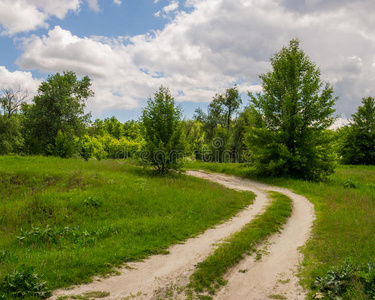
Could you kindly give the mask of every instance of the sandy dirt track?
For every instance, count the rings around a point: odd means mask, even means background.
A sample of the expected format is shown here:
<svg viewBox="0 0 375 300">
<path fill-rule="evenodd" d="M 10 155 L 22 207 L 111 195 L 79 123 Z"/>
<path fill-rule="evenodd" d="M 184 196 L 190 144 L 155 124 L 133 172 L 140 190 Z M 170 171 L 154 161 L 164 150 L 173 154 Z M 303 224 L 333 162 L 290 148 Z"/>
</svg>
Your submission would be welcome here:
<svg viewBox="0 0 375 300">
<path fill-rule="evenodd" d="M 282 295 L 287 299 L 304 299 L 304 294 L 298 285 L 298 281 L 294 274 L 301 259 L 301 255 L 298 249 L 307 241 L 315 215 L 312 204 L 305 198 L 288 190 L 269 186 L 253 181 L 236 177 L 217 174 L 211 174 L 199 171 L 187 171 L 188 175 L 198 177 L 216 182 L 232 189 L 252 191 L 256 194 L 256 199 L 253 205 L 246 208 L 230 220 L 217 226 L 194 238 L 189 239 L 185 243 L 172 246 L 168 255 L 156 255 L 151 257 L 143 262 L 127 263 L 128 268 L 120 268 L 121 275 L 113 277 L 96 279 L 90 284 L 82 285 L 70 290 L 56 290 L 52 299 L 56 299 L 61 295 L 76 295 L 91 291 L 103 291 L 110 292 L 110 296 L 104 299 L 123 299 L 129 296 L 133 299 L 163 299 L 164 290 L 174 285 L 181 286 L 187 284 L 196 264 L 205 259 L 212 251 L 217 244 L 234 232 L 238 231 L 266 208 L 268 202 L 266 192 L 271 190 L 280 192 L 291 198 L 294 206 L 292 215 L 281 233 L 271 237 L 266 250 L 267 255 L 263 255 L 261 261 L 255 261 L 253 256 L 249 256 L 231 270 L 226 276 L 228 283 L 214 299 L 268 299 L 272 295 Z M 181 299 L 185 298 L 180 294 Z"/>
</svg>

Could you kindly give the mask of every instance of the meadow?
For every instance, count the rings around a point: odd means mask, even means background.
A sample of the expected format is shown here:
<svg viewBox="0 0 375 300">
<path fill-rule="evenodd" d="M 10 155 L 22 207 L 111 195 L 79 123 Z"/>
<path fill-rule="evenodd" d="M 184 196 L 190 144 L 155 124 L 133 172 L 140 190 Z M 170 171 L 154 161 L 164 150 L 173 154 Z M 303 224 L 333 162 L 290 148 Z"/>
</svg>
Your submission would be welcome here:
<svg viewBox="0 0 375 300">
<path fill-rule="evenodd" d="M 287 188 L 305 196 L 314 204 L 317 218 L 314 224 L 312 236 L 303 249 L 304 259 L 299 275 L 304 286 L 312 290 L 310 297 L 316 295 L 316 291 L 329 289 L 336 290 L 346 299 L 374 299 L 375 293 L 375 166 L 351 166 L 341 165 L 337 166 L 335 173 L 331 175 L 323 182 L 310 182 L 296 179 L 278 178 L 257 178 L 254 174 L 252 167 L 245 164 L 215 163 L 201 163 L 196 162 L 185 165 L 189 169 L 202 169 L 212 172 L 216 172 L 256 179 L 269 184 Z M 360 282 L 361 276 L 365 278 L 365 283 Z M 332 299 L 336 299 L 333 294 Z"/>
<path fill-rule="evenodd" d="M 0 299 L 11 299 L 1 293 L 26 275 L 33 282 L 32 274 L 38 274 L 40 280 L 35 282 L 39 289 L 39 298 L 46 296 L 49 290 L 90 281 L 93 275 L 107 275 L 116 274 L 116 267 L 123 266 L 126 262 L 142 260 L 152 254 L 165 253 L 170 245 L 183 241 L 231 217 L 254 200 L 253 193 L 230 190 L 213 183 L 179 173 L 158 176 L 147 168 L 117 161 L 84 161 L 77 159 L 64 159 L 53 157 L 35 157 L 1 156 L 0 164 L 0 281 Z M 314 204 L 317 217 L 313 227 L 312 236 L 302 250 L 304 257 L 299 273 L 303 286 L 311 290 L 309 298 L 318 297 L 321 291 L 332 300 L 338 295 L 344 299 L 372 299 L 375 295 L 375 221 L 375 166 L 338 166 L 335 173 L 329 176 L 326 181 L 318 183 L 286 178 L 256 178 L 252 168 L 245 164 L 207 163 L 194 162 L 185 164 L 185 169 L 200 169 L 256 179 L 269 184 L 288 188 L 307 197 Z M 26 299 L 37 299 L 36 295 L 29 297 L 25 294 Z M 245 241 L 248 236 L 239 238 L 239 242 Z M 234 263 L 240 258 L 233 258 Z"/>
<path fill-rule="evenodd" d="M 157 176 L 148 169 L 115 161 L 84 161 L 76 159 L 64 159 L 53 157 L 36 157 L 1 156 L 0 163 L 0 281 L 3 280 L 3 290 L 10 286 L 21 277 L 35 273 L 46 283 L 46 289 L 53 289 L 90 281 L 93 275 L 108 275 L 116 272 L 115 268 L 127 262 L 141 260 L 152 254 L 165 253 L 170 245 L 183 241 L 231 217 L 254 200 L 254 195 L 249 192 L 240 192 L 227 189 L 216 184 L 177 173 L 161 176 Z"/>
</svg>

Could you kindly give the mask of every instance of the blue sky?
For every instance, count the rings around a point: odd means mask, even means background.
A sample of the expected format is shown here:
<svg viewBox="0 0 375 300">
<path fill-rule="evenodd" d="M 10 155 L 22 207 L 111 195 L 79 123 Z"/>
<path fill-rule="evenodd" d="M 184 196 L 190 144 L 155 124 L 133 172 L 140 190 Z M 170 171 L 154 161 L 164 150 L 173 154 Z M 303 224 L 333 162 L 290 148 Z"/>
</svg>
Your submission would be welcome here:
<svg viewBox="0 0 375 300">
<path fill-rule="evenodd" d="M 214 95 L 237 83 L 243 97 L 243 103 L 247 103 L 247 91 L 256 92 L 262 90 L 258 76 L 269 69 L 269 58 L 296 36 L 301 40 L 301 46 L 321 69 L 323 79 L 333 85 L 336 95 L 340 98 L 337 104 L 337 112 L 346 118 L 355 112 L 363 97 L 375 96 L 375 20 L 372 15 L 375 10 L 374 0 L 351 1 L 347 0 L 158 0 L 0 0 L 0 86 L 27 89 L 32 97 L 36 93 L 38 85 L 50 74 L 72 69 L 80 76 L 88 75 L 92 80 L 95 97 L 87 101 L 87 109 L 92 112 L 94 118 L 116 117 L 120 120 L 137 119 L 147 99 L 162 85 L 169 87 L 176 100 L 180 103 L 187 117 L 191 118 L 196 107 L 205 108 Z"/>
</svg>

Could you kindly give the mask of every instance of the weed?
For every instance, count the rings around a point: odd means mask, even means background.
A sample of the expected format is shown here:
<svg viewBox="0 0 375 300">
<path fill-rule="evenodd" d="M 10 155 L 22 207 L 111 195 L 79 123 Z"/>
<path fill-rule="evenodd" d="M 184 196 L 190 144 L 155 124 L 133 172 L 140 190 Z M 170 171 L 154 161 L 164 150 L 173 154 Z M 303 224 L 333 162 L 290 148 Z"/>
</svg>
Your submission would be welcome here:
<svg viewBox="0 0 375 300">
<path fill-rule="evenodd" d="M 275 294 L 273 295 L 269 295 L 268 298 L 273 299 L 286 300 L 288 299 L 284 296 L 279 294 Z"/>
<path fill-rule="evenodd" d="M 78 226 L 74 227 L 65 227 L 61 228 L 57 227 L 52 228 L 48 226 L 44 228 L 33 227 L 31 231 L 24 232 L 21 228 L 20 234 L 16 238 L 24 244 L 36 246 L 39 245 L 52 244 L 56 244 L 66 246 L 73 243 L 77 246 L 91 244 L 95 244 L 97 240 L 109 237 L 114 234 L 116 235 L 119 233 L 117 227 L 111 226 L 105 226 L 98 229 L 94 231 L 83 230 Z"/>
<path fill-rule="evenodd" d="M 16 269 L 12 273 L 5 276 L 3 280 L 0 284 L 0 295 L 3 294 L 4 300 L 6 297 L 15 298 L 24 298 L 30 296 L 35 296 L 42 299 L 46 299 L 52 295 L 45 281 L 41 281 L 37 274 L 34 273 L 34 267 L 23 265 Z"/>
<path fill-rule="evenodd" d="M 343 187 L 344 185 L 344 188 L 358 188 L 358 184 L 359 186 L 358 182 L 357 182 L 353 180 L 349 179 L 344 183 Z"/>
<path fill-rule="evenodd" d="M 354 266 L 350 263 L 345 263 L 344 265 L 332 268 L 333 269 L 328 270 L 326 275 L 321 277 L 316 277 L 312 285 L 312 289 L 316 291 L 316 295 L 322 295 L 331 299 L 338 299 L 346 295 L 351 293 L 351 289 L 355 286 L 360 289 L 357 293 L 361 293 L 368 296 L 372 299 L 375 297 L 375 270 L 373 264 L 369 263 L 363 266 Z M 345 298 L 351 298 L 349 295 Z"/>
<path fill-rule="evenodd" d="M 286 279 L 284 280 L 280 279 L 276 282 L 283 284 L 286 284 L 290 282 L 290 279 Z"/>
<path fill-rule="evenodd" d="M 84 200 L 83 204 L 86 206 L 97 208 L 101 207 L 103 205 L 103 201 L 100 198 L 90 197 L 85 200 Z"/>
</svg>

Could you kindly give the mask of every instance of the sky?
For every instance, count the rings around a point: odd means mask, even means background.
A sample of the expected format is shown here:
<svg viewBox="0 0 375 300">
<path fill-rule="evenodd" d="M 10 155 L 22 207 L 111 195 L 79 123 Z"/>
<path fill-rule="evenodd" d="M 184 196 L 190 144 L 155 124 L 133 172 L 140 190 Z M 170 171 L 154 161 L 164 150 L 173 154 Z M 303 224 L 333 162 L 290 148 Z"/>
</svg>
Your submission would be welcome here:
<svg viewBox="0 0 375 300">
<path fill-rule="evenodd" d="M 87 75 L 91 78 L 95 96 L 87 100 L 87 110 L 92 112 L 93 119 L 115 116 L 122 122 L 131 119 L 138 119 L 142 109 L 161 85 L 169 88 L 176 101 L 182 106 L 185 116 L 190 119 L 197 107 L 205 109 L 216 93 L 222 93 L 237 83 L 244 105 L 248 104 L 247 92 L 258 92 L 262 90 L 259 76 L 271 69 L 269 59 L 293 38 L 299 38 L 301 47 L 321 70 L 322 79 L 332 85 L 338 100 L 336 106 L 337 115 L 348 119 L 357 109 L 363 97 L 375 96 L 375 0 L 144 0 L 0 0 L 0 87 L 28 90 L 31 99 L 37 92 L 38 87 L 49 75 L 71 69 L 80 77 Z"/>
</svg>

